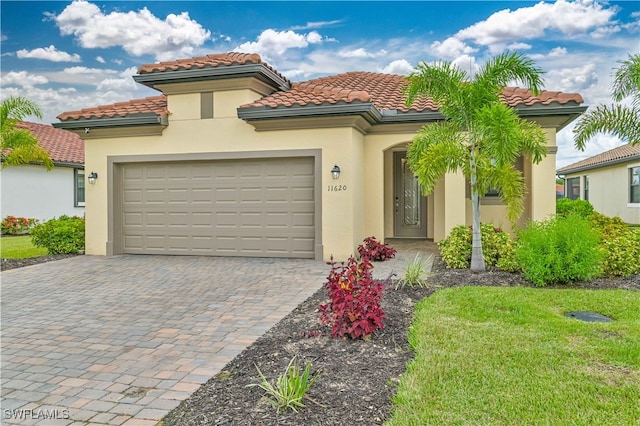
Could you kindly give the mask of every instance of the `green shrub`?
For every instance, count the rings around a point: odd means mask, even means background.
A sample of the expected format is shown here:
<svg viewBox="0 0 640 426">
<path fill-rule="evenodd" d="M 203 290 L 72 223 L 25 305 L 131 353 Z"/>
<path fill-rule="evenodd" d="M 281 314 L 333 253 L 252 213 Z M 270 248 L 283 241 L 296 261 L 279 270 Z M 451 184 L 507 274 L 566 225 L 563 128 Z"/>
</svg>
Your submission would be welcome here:
<svg viewBox="0 0 640 426">
<path fill-rule="evenodd" d="M 620 217 L 609 217 L 600 213 L 594 212 L 589 218 L 595 229 L 597 229 L 601 237 L 601 243 L 599 248 L 603 255 L 602 268 L 605 275 L 612 276 L 629 276 L 636 273 L 640 273 L 640 229 L 635 230 L 628 227 Z"/>
<path fill-rule="evenodd" d="M 446 264 L 448 268 L 464 269 L 470 267 L 471 254 L 472 250 L 472 229 L 467 226 L 461 225 L 454 228 L 446 238 L 438 243 L 442 259 Z M 483 256 L 487 267 L 492 267 L 497 265 L 503 256 L 508 256 L 512 250 L 513 242 L 510 236 L 499 228 L 494 227 L 492 224 L 481 224 L 481 233 Z"/>
<path fill-rule="evenodd" d="M 85 242 L 85 219 L 76 216 L 72 217 L 64 215 L 57 218 L 52 219 L 44 223 L 36 225 L 30 232 L 32 243 L 36 246 L 46 248 L 49 254 L 64 254 L 77 253 L 84 250 Z"/>
<path fill-rule="evenodd" d="M 576 215 L 572 214 L 566 217 L 558 216 L 550 220 L 539 222 L 531 222 L 526 229 L 520 231 L 516 256 L 519 264 L 522 268 L 525 277 L 538 286 L 544 286 L 551 283 L 566 284 L 581 280 L 589 280 L 602 274 L 601 267 L 602 253 L 599 249 L 600 241 L 600 235 L 593 227 L 591 222 Z"/>
<path fill-rule="evenodd" d="M 556 214 L 564 217 L 568 216 L 572 214 L 576 215 L 582 218 L 587 218 L 594 212 L 594 208 L 589 202 L 585 200 L 579 199 L 572 200 L 567 198 L 561 198 L 556 201 Z"/>
</svg>

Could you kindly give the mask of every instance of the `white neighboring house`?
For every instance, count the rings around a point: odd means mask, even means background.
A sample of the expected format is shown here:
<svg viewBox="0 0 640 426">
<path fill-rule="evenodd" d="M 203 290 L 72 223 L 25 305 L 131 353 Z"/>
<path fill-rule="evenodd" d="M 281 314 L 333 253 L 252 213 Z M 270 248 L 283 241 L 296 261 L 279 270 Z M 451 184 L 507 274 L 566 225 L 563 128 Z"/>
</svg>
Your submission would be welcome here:
<svg viewBox="0 0 640 426">
<path fill-rule="evenodd" d="M 35 218 L 43 222 L 62 215 L 84 216 L 85 202 L 84 142 L 77 134 L 48 125 L 21 121 L 16 127 L 30 130 L 38 140 L 41 147 L 48 151 L 56 167 L 49 171 L 42 165 L 25 165 L 4 167 L 0 172 L 0 181 L 1 195 L 0 214 L 1 218 L 8 216 Z"/>
<path fill-rule="evenodd" d="M 589 201 L 598 212 L 611 217 L 618 216 L 627 223 L 634 224 L 640 224 L 640 147 L 626 144 L 613 149 L 556 170 L 557 175 L 565 178 L 565 196 L 570 199 L 583 199 Z"/>
</svg>

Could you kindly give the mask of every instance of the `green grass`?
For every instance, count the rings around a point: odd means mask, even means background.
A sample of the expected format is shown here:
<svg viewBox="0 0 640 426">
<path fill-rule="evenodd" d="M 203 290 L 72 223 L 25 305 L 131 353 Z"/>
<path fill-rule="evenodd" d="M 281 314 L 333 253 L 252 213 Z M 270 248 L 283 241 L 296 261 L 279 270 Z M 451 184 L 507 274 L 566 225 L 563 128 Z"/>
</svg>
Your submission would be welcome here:
<svg viewBox="0 0 640 426">
<path fill-rule="evenodd" d="M 27 235 L 22 236 L 6 237 L 0 238 L 0 257 L 4 259 L 20 259 L 41 256 L 48 254 L 46 248 L 36 247 L 31 243 L 31 237 Z"/>
<path fill-rule="evenodd" d="M 415 351 L 415 359 L 410 362 L 394 397 L 394 412 L 390 425 L 640 425 L 640 293 L 620 290 L 601 290 L 463 287 L 438 291 L 418 304 L 409 339 Z M 595 311 L 616 320 L 609 323 L 588 323 L 565 317 L 564 313 L 577 310 Z"/>
</svg>

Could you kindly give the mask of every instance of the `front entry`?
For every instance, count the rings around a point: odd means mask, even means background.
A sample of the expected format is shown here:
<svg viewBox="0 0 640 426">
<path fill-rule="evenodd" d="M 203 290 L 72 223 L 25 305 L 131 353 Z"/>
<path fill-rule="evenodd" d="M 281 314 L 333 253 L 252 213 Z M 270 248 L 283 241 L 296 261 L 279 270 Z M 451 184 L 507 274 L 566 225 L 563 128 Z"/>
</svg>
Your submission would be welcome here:
<svg viewBox="0 0 640 426">
<path fill-rule="evenodd" d="M 394 152 L 394 236 L 397 238 L 427 238 L 427 199 L 421 193 L 419 184 L 415 176 L 410 169 L 406 157 L 406 152 Z"/>
</svg>

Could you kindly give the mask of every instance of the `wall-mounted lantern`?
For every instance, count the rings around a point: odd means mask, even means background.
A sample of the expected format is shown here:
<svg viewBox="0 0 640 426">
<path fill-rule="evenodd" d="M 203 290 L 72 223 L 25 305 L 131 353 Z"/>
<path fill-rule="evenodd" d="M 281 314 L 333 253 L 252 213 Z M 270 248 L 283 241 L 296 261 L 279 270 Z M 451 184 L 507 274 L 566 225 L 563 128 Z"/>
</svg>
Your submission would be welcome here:
<svg viewBox="0 0 640 426">
<path fill-rule="evenodd" d="M 88 182 L 91 184 L 95 184 L 98 177 L 98 174 L 95 172 L 91 172 L 88 177 Z"/>
<path fill-rule="evenodd" d="M 334 165 L 334 166 L 331 171 L 332 177 L 335 181 L 336 180 L 339 178 L 341 171 L 340 167 L 338 165 Z"/>
</svg>

